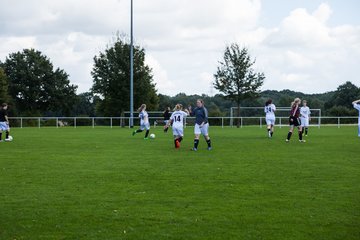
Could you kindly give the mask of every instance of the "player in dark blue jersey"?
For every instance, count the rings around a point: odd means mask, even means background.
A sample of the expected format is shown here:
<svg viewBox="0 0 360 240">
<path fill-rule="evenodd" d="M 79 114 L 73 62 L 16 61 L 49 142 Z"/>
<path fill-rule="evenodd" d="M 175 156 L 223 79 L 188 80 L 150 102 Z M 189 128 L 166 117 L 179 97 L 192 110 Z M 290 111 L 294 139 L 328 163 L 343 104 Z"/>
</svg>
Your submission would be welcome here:
<svg viewBox="0 0 360 240">
<path fill-rule="evenodd" d="M 189 111 L 191 116 L 195 116 L 195 124 L 194 131 L 195 137 L 194 142 L 194 146 L 192 149 L 193 151 L 197 151 L 199 142 L 200 135 L 203 135 L 206 141 L 208 146 L 207 149 L 210 150 L 212 149 L 211 145 L 211 141 L 208 132 L 209 127 L 208 118 L 208 112 L 204 105 L 204 101 L 202 99 L 198 99 L 196 105 L 198 106 L 194 109 L 192 109 L 190 105 L 189 107 Z"/>
</svg>

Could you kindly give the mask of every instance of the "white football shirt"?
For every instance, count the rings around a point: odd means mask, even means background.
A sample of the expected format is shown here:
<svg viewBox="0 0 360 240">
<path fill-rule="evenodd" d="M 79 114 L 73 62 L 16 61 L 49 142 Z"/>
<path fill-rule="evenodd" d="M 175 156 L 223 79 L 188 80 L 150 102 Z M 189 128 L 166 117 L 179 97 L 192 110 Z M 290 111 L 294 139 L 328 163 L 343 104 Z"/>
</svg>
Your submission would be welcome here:
<svg viewBox="0 0 360 240">
<path fill-rule="evenodd" d="M 305 118 L 309 118 L 311 113 L 311 112 L 308 106 L 304 107 L 301 107 L 300 109 L 300 113 L 301 117 Z"/>
<path fill-rule="evenodd" d="M 139 117 L 141 121 L 140 122 L 141 125 L 149 123 L 148 113 L 147 112 L 143 110 L 143 112 L 142 110 L 139 114 Z"/>
<path fill-rule="evenodd" d="M 173 124 L 172 126 L 176 128 L 183 127 L 184 118 L 187 117 L 187 113 L 183 111 L 176 111 L 174 112 L 173 112 L 170 118 L 170 121 L 171 119 Z"/>
<path fill-rule="evenodd" d="M 266 117 L 269 118 L 274 118 L 275 116 L 275 114 L 276 108 L 274 104 L 270 104 L 266 106 L 265 105 L 264 112 L 266 113 Z"/>
</svg>

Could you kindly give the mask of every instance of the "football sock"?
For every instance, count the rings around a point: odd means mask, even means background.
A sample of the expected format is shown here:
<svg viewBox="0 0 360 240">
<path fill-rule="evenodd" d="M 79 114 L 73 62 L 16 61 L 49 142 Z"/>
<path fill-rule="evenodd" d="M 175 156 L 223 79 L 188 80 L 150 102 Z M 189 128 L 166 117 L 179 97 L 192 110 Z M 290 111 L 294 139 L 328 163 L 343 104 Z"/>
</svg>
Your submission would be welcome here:
<svg viewBox="0 0 360 240">
<path fill-rule="evenodd" d="M 174 138 L 174 143 L 175 149 L 177 146 L 177 141 L 179 140 L 175 139 Z"/>
<path fill-rule="evenodd" d="M 180 143 L 183 139 L 183 137 L 179 137 L 178 140 Z"/>
<path fill-rule="evenodd" d="M 194 148 L 197 149 L 198 148 L 199 140 L 200 139 L 195 139 L 194 142 Z"/>
<path fill-rule="evenodd" d="M 208 147 L 211 147 L 211 139 L 208 139 L 207 141 Z"/>
<path fill-rule="evenodd" d="M 304 132 L 305 128 L 302 128 L 302 134 L 304 134 Z"/>
<path fill-rule="evenodd" d="M 9 131 L 6 131 L 6 138 L 10 137 L 9 136 Z"/>
<path fill-rule="evenodd" d="M 135 133 L 139 133 L 143 131 L 144 130 L 139 129 L 135 131 L 137 132 Z"/>
<path fill-rule="evenodd" d="M 308 132 L 308 128 L 305 128 L 305 133 L 307 136 Z"/>
<path fill-rule="evenodd" d="M 290 140 L 292 133 L 293 132 L 288 132 L 287 139 Z"/>
<path fill-rule="evenodd" d="M 2 140 L 2 132 L 0 132 L 0 140 Z"/>
<path fill-rule="evenodd" d="M 302 141 L 302 131 L 299 131 L 299 140 Z"/>
<path fill-rule="evenodd" d="M 271 138 L 273 136 L 273 132 L 271 130 L 270 135 L 271 133 Z"/>
<path fill-rule="evenodd" d="M 149 130 L 146 130 L 145 138 L 147 138 L 149 134 Z"/>
</svg>

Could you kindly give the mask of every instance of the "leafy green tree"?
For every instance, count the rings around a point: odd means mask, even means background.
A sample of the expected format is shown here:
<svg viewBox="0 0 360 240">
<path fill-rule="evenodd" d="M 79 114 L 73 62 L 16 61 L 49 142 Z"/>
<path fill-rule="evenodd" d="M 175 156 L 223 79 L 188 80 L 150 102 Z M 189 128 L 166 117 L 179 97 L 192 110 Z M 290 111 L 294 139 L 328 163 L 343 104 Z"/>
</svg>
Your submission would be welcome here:
<svg viewBox="0 0 360 240">
<path fill-rule="evenodd" d="M 124 111 L 129 110 L 130 94 L 130 45 L 118 37 L 117 38 L 113 45 L 97 56 L 94 57 L 94 65 L 91 73 L 93 78 L 93 85 L 91 91 L 101 99 L 97 107 L 97 113 L 107 116 L 120 116 Z M 147 104 L 148 109 L 157 109 L 159 100 L 156 91 L 151 68 L 145 64 L 145 50 L 136 45 L 134 48 L 134 103 L 135 107 L 139 106 L 143 103 Z"/>
<path fill-rule="evenodd" d="M 348 81 L 338 87 L 333 96 L 326 104 L 325 102 L 325 109 L 328 110 L 334 107 L 335 106 L 341 106 L 346 107 L 350 109 L 351 108 L 351 102 L 355 100 L 360 98 L 360 88 Z"/>
<path fill-rule="evenodd" d="M 95 96 L 90 92 L 86 92 L 77 95 L 77 100 L 74 106 L 73 105 L 72 115 L 75 116 L 81 116 L 92 117 L 96 115 L 95 112 L 96 102 L 100 99 L 96 96 Z"/>
<path fill-rule="evenodd" d="M 70 84 L 67 73 L 63 70 L 58 68 L 54 70 L 53 65 L 48 58 L 39 51 L 32 49 L 24 49 L 23 51 L 10 54 L 6 59 L 3 65 L 6 74 L 9 80 L 9 93 L 16 105 L 18 110 L 21 114 L 32 115 L 36 115 L 43 114 L 50 111 L 56 112 L 63 115 L 69 115 L 69 114 L 76 99 L 76 92 L 77 86 Z"/>
<path fill-rule="evenodd" d="M 8 93 L 8 79 L 3 68 L 0 67 L 0 104 L 5 102 L 9 102 L 10 98 L 9 94 Z"/>
<path fill-rule="evenodd" d="M 220 65 L 217 69 L 217 73 L 214 74 L 215 80 L 213 84 L 215 88 L 224 94 L 225 98 L 235 102 L 238 109 L 237 116 L 240 117 L 240 104 L 242 100 L 249 99 L 256 99 L 260 94 L 259 88 L 261 87 L 265 78 L 264 73 L 256 73 L 253 68 L 255 61 L 256 60 L 252 61 L 249 55 L 247 47 L 240 49 L 238 44 L 234 43 L 226 47 L 223 58 L 225 59 L 220 62 L 219 61 Z M 237 122 L 237 128 L 240 124 L 239 118 Z"/>
</svg>

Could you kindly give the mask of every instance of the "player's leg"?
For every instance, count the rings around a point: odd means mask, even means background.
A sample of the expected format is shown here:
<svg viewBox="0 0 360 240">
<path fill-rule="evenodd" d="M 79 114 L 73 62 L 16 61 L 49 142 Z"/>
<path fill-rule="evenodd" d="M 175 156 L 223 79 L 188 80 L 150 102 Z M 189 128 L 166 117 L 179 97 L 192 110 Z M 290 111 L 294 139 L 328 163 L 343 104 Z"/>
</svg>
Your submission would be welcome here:
<svg viewBox="0 0 360 240">
<path fill-rule="evenodd" d="M 134 130 L 132 134 L 133 136 L 137 133 L 144 132 L 142 131 L 146 128 L 144 126 L 140 126 L 140 128 L 136 130 Z"/>
<path fill-rule="evenodd" d="M 203 124 L 205 125 L 201 128 L 201 132 L 205 139 L 207 143 L 208 147 L 207 149 L 210 150 L 212 149 L 211 144 L 211 140 L 208 133 L 209 126 L 208 122 L 207 124 Z"/>
<path fill-rule="evenodd" d="M 300 124 L 298 127 L 299 141 L 301 142 L 305 142 L 305 140 L 303 140 L 303 128 Z"/>
<path fill-rule="evenodd" d="M 294 127 L 294 125 L 291 125 L 286 139 L 287 142 L 290 141 L 293 131 Z"/>
<path fill-rule="evenodd" d="M 184 133 L 183 132 L 183 128 L 178 128 L 177 130 L 178 136 L 178 140 L 180 144 L 183 139 Z"/>
<path fill-rule="evenodd" d="M 0 122 L 0 141 L 2 141 L 2 135 L 3 131 L 6 131 L 7 130 L 7 126 L 5 122 Z"/>
<path fill-rule="evenodd" d="M 286 140 L 286 142 L 289 142 L 291 138 L 294 127 L 294 120 L 291 116 L 289 119 L 289 123 L 290 127 Z"/>
<path fill-rule="evenodd" d="M 8 124 L 6 122 L 5 125 L 3 129 L 5 132 L 5 141 L 10 141 L 9 137 L 10 133 L 10 128 Z"/>
<path fill-rule="evenodd" d="M 146 131 L 145 134 L 144 139 L 148 139 L 148 137 L 150 129 L 150 123 L 147 123 L 145 126 Z"/>
<path fill-rule="evenodd" d="M 201 133 L 200 126 L 197 124 L 195 124 L 194 131 L 195 138 L 194 139 L 194 145 L 192 149 L 192 150 L 197 151 L 198 146 L 199 142 L 199 138 Z"/>
<path fill-rule="evenodd" d="M 181 140 L 180 139 L 181 137 L 177 128 L 173 127 L 173 128 L 174 144 L 175 148 L 180 148 L 180 144 Z"/>
<path fill-rule="evenodd" d="M 302 134 L 304 134 L 305 126 L 305 121 L 303 117 L 301 117 L 301 124 L 302 130 Z"/>
<path fill-rule="evenodd" d="M 276 119 L 272 119 L 270 123 L 270 137 L 272 137 L 274 132 L 275 120 Z"/>
<path fill-rule="evenodd" d="M 174 146 L 175 148 L 179 148 L 180 146 L 180 144 L 178 140 L 178 136 L 176 135 L 174 135 Z"/>
<path fill-rule="evenodd" d="M 305 140 L 303 140 L 303 127 L 302 127 L 304 123 L 299 119 L 301 118 L 298 118 L 294 120 L 295 122 L 295 127 L 296 125 L 298 129 L 299 141 L 301 142 L 305 142 Z"/>
<path fill-rule="evenodd" d="M 164 128 L 164 129 L 165 134 L 168 130 L 167 123 L 168 125 L 169 120 L 164 120 L 164 125 L 165 123 Z"/>
<path fill-rule="evenodd" d="M 306 119 L 304 126 L 305 130 L 304 129 L 305 135 L 306 137 L 308 135 L 309 123 L 309 119 Z"/>
</svg>

